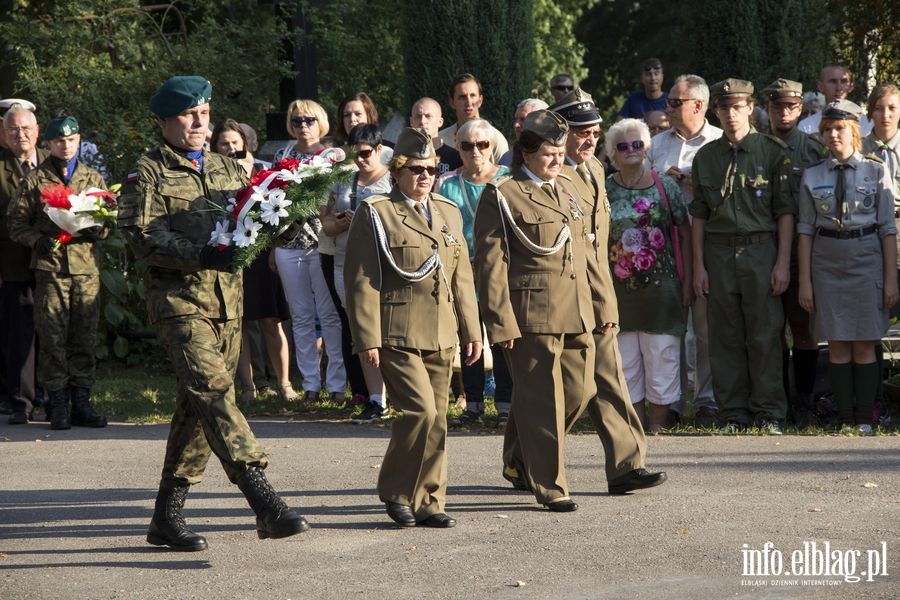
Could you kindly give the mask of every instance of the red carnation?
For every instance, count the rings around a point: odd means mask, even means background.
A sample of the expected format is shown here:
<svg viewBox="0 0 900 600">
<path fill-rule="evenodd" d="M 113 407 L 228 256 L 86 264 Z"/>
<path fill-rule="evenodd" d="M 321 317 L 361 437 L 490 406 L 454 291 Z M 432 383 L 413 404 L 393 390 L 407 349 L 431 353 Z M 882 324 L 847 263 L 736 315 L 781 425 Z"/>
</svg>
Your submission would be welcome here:
<svg viewBox="0 0 900 600">
<path fill-rule="evenodd" d="M 274 168 L 275 171 L 286 170 L 295 171 L 300 164 L 300 160 L 293 158 L 284 158 L 275 165 Z"/>
<path fill-rule="evenodd" d="M 71 234 L 63 230 L 58 233 L 56 237 L 57 241 L 61 244 L 66 244 L 71 241 L 73 237 Z"/>
<path fill-rule="evenodd" d="M 70 188 L 60 184 L 44 187 L 41 192 L 41 198 L 44 203 L 51 207 L 63 209 L 71 209 L 71 203 L 68 198 L 75 192 Z"/>
<path fill-rule="evenodd" d="M 273 173 L 273 170 L 268 169 L 264 169 L 256 173 L 251 177 L 250 182 L 250 187 L 259 186 L 269 175 Z"/>
</svg>

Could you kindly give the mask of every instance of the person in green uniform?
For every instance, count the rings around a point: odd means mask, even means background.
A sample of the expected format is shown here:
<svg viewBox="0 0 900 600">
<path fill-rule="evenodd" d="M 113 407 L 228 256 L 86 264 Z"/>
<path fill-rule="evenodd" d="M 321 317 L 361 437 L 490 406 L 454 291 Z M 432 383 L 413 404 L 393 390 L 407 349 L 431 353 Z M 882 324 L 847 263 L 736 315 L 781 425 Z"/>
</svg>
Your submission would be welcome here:
<svg viewBox="0 0 900 600">
<path fill-rule="evenodd" d="M 810 315 L 798 302 L 798 284 L 797 239 L 795 235 L 792 245 L 789 287 L 782 296 L 783 306 L 793 342 L 793 347 L 789 352 L 785 343 L 782 357 L 784 386 L 790 400 L 791 416 L 798 427 L 807 427 L 816 421 L 813 404 L 813 393 L 816 380 L 818 357 L 818 344 L 812 332 Z M 802 106 L 803 84 L 779 77 L 762 91 L 769 120 L 771 135 L 785 143 L 791 162 L 789 184 L 794 203 L 798 202 L 802 175 L 806 168 L 820 162 L 826 155 L 825 147 L 818 139 L 798 129 Z M 788 369 L 789 358 L 792 363 L 796 395 L 790 399 Z"/>
<path fill-rule="evenodd" d="M 269 459 L 235 403 L 234 377 L 240 349 L 242 296 L 241 272 L 233 270 L 234 245 L 222 249 L 208 244 L 218 213 L 211 206 L 226 206 L 229 197 L 249 183 L 243 167 L 232 159 L 203 150 L 210 117 L 211 84 L 200 76 L 173 76 L 158 89 L 149 104 L 161 130 L 164 143 L 140 157 L 135 167 L 127 176 L 120 199 L 118 223 L 137 259 L 150 265 L 146 281 L 149 316 L 171 360 L 179 384 L 154 515 L 146 538 L 149 543 L 187 552 L 206 549 L 206 539 L 188 529 L 181 512 L 190 486 L 201 482 L 211 452 L 218 457 L 230 481 L 238 485 L 257 516 L 257 533 L 260 538 L 283 538 L 309 529 L 306 520 L 288 507 L 271 486 L 264 473 Z"/>
<path fill-rule="evenodd" d="M 708 299 L 712 375 L 716 398 L 725 424 L 723 432 L 741 432 L 754 423 L 771 433 L 780 434 L 786 413 L 786 399 L 781 380 L 781 331 L 785 317 L 779 296 L 786 290 L 790 279 L 789 264 L 796 204 L 790 190 L 790 163 L 784 143 L 771 136 L 757 133 L 751 126 L 750 119 L 754 106 L 752 82 L 730 78 L 711 86 L 712 104 L 725 134 L 699 150 L 693 162 L 694 201 L 691 205 L 695 293 Z"/>
<path fill-rule="evenodd" d="M 67 186 L 76 194 L 90 189 L 107 190 L 101 174 L 78 159 L 81 138 L 77 119 L 71 115 L 50 120 L 43 137 L 50 149 L 50 157 L 28 175 L 9 209 L 8 217 L 10 238 L 32 249 L 30 266 L 35 272 L 35 325 L 39 342 L 38 377 L 49 398 L 50 425 L 52 429 L 67 429 L 74 425 L 92 427 L 106 427 L 107 418 L 96 413 L 90 402 L 90 392 L 95 380 L 95 348 L 100 309 L 99 302 L 101 249 L 98 242 L 108 237 L 114 227 L 109 223 L 80 230 L 70 242 L 55 249 L 56 236 L 61 230 L 43 210 L 42 191 L 53 186 Z"/>
</svg>

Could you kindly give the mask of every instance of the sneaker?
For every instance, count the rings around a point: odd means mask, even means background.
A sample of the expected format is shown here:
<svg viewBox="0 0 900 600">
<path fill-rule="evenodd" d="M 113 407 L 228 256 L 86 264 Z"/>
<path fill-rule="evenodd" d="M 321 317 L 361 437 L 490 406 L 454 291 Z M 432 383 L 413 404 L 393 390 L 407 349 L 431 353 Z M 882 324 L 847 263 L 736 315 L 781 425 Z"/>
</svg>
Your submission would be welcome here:
<svg viewBox="0 0 900 600">
<path fill-rule="evenodd" d="M 455 427 L 465 427 L 473 425 L 479 425 L 483 423 L 482 418 L 482 414 L 467 410 L 458 417 L 451 420 L 450 424 Z"/>
<path fill-rule="evenodd" d="M 747 425 L 741 423 L 735 422 L 729 422 L 719 430 L 719 433 L 724 434 L 744 434 L 747 430 Z"/>
<path fill-rule="evenodd" d="M 873 430 L 872 425 L 868 424 L 858 424 L 856 427 L 856 431 L 861 435 L 868 436 L 873 435 Z"/>
<path fill-rule="evenodd" d="M 762 433 L 768 435 L 782 435 L 783 431 L 780 422 L 776 420 L 764 420 L 759 423 L 759 428 Z"/>
<path fill-rule="evenodd" d="M 376 422 L 381 419 L 387 416 L 388 412 L 387 408 L 382 408 L 379 404 L 368 402 L 361 413 L 351 419 L 352 422 L 356 424 L 360 424 Z"/>
<path fill-rule="evenodd" d="M 500 411 L 498 415 L 496 423 L 496 429 L 505 429 L 508 423 L 509 417 L 509 411 Z"/>
</svg>

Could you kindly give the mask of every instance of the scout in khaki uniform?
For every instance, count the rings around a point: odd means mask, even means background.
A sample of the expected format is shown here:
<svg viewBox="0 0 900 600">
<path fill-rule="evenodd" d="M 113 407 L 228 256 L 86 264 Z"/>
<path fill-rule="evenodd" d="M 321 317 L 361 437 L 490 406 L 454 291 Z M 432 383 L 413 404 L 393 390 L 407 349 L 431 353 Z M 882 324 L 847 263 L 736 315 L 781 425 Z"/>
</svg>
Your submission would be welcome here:
<svg viewBox="0 0 900 600">
<path fill-rule="evenodd" d="M 600 313 L 596 317 L 598 326 L 593 335 L 596 348 L 596 355 L 594 375 L 598 394 L 588 403 L 587 410 L 604 448 L 606 471 L 609 492 L 618 494 L 662 484 L 666 479 L 666 473 L 651 473 L 645 470 L 646 441 L 643 429 L 629 396 L 616 338 L 618 326 L 618 308 L 607 256 L 610 221 L 610 210 L 606 194 L 604 168 L 595 155 L 602 119 L 592 97 L 578 88 L 560 99 L 558 103 L 549 108 L 567 120 L 570 130 L 567 140 L 564 172 L 569 173 L 574 170 L 572 181 L 584 183 L 582 197 L 590 208 L 592 234 L 597 260 Z"/>
<path fill-rule="evenodd" d="M 793 420 L 798 427 L 807 427 L 816 421 L 813 405 L 813 393 L 816 380 L 818 359 L 818 345 L 811 331 L 810 315 L 798 302 L 798 290 L 797 239 L 795 235 L 792 247 L 790 266 L 790 283 L 782 298 L 785 317 L 790 326 L 793 347 L 789 352 L 785 343 L 782 358 L 785 393 L 789 394 L 788 362 L 792 360 L 796 396 L 789 398 Z M 768 85 L 762 93 L 770 123 L 771 134 L 785 143 L 790 161 L 790 188 L 794 203 L 798 200 L 802 175 L 806 168 L 819 162 L 825 157 L 825 147 L 818 139 L 802 131 L 797 127 L 802 109 L 802 83 L 781 78 Z"/>
<path fill-rule="evenodd" d="M 399 137 L 389 166 L 396 183 L 389 196 L 371 196 L 363 201 L 351 224 L 344 269 L 347 309 L 355 348 L 362 360 L 380 368 L 390 400 L 404 414 L 392 424 L 391 440 L 380 469 L 378 491 L 390 517 L 401 526 L 453 527 L 457 522 L 444 512 L 447 481 L 447 415 L 450 375 L 458 340 L 464 341 L 468 365 L 477 361 L 481 353 L 481 338 L 472 273 L 459 210 L 451 201 L 431 192 L 437 168 L 437 157 L 430 138 L 423 130 L 405 128 Z"/>
<path fill-rule="evenodd" d="M 831 156 L 805 171 L 801 185 L 798 223 L 800 280 L 799 301 L 814 317 L 817 338 L 828 341 L 832 389 L 842 424 L 865 435 L 872 434 L 873 406 L 881 376 L 880 366 L 876 361 L 875 346 L 887 331 L 889 310 L 898 300 L 893 192 L 888 170 L 880 159 L 863 157 L 859 122 L 864 110 L 848 100 L 838 100 L 823 109 L 819 130 Z"/>
<path fill-rule="evenodd" d="M 162 132 L 164 144 L 140 157 L 133 171 L 128 174 L 120 199 L 118 222 L 136 257 L 151 265 L 146 279 L 149 316 L 172 362 L 179 386 L 158 496 L 147 542 L 189 552 L 207 548 L 206 539 L 188 529 L 181 512 L 190 486 L 201 481 L 211 452 L 217 456 L 231 482 L 238 485 L 257 516 L 257 533 L 260 538 L 282 538 L 309 529 L 305 519 L 286 506 L 269 483 L 263 471 L 268 463 L 267 455 L 235 403 L 234 378 L 239 354 L 242 298 L 241 273 L 232 271 L 234 245 L 223 251 L 208 244 L 218 213 L 210 209 L 211 202 L 221 207 L 248 182 L 244 169 L 235 160 L 203 150 L 209 122 L 211 86 L 202 76 L 175 76 L 166 81 L 150 100 L 150 107 Z"/>
<path fill-rule="evenodd" d="M 790 191 L 790 163 L 783 143 L 773 137 L 757 133 L 749 123 L 754 104 L 752 82 L 729 78 L 711 87 L 711 101 L 725 131 L 721 138 L 702 147 L 693 161 L 694 200 L 691 204 L 695 294 L 708 298 L 711 365 L 715 394 L 725 426 L 723 432 L 739 432 L 754 422 L 773 434 L 779 434 L 786 414 L 786 399 L 781 380 L 781 332 L 784 316 L 780 298 L 789 283 L 789 260 L 796 206 Z"/>
<path fill-rule="evenodd" d="M 60 229 L 43 210 L 42 190 L 54 186 L 68 186 L 75 194 L 93 188 L 105 190 L 106 186 L 101 174 L 77 159 L 81 138 L 77 121 L 72 115 L 51 120 L 43 133 L 52 155 L 26 178 L 9 210 L 10 238 L 32 249 L 31 268 L 35 270 L 35 321 L 39 347 L 38 373 L 40 382 L 49 396 L 49 414 L 51 429 L 67 429 L 71 426 L 106 427 L 107 419 L 95 412 L 90 402 L 90 392 L 95 380 L 95 348 L 100 309 L 99 301 L 101 249 L 98 241 L 108 237 L 112 228 L 109 224 L 81 230 L 69 243 L 54 249 L 55 238 Z"/>
<path fill-rule="evenodd" d="M 516 486 L 532 490 L 538 502 L 555 512 L 576 511 L 577 505 L 569 496 L 565 472 L 565 435 L 597 390 L 594 380 L 595 348 L 592 332 L 598 324 L 595 315 L 602 312 L 589 204 L 582 199 L 583 190 L 561 171 L 569 128 L 564 118 L 547 109 L 530 112 L 514 148 L 512 175 L 488 184 L 478 205 L 474 224 L 476 278 L 481 312 L 490 342 L 503 344 L 513 383 L 513 402 L 504 442 L 504 476 Z"/>
</svg>

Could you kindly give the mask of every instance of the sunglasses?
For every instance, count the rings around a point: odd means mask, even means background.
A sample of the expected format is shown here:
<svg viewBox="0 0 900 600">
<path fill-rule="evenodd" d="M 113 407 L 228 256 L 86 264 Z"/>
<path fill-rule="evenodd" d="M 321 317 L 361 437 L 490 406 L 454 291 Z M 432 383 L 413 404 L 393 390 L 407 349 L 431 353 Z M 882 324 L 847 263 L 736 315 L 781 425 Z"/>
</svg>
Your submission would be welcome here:
<svg viewBox="0 0 900 600">
<path fill-rule="evenodd" d="M 470 152 L 476 148 L 480 150 L 487 150 L 490 146 L 490 142 L 486 140 L 474 142 L 464 141 L 460 142 L 460 149 L 465 152 Z"/>
<path fill-rule="evenodd" d="M 654 64 L 652 65 L 648 65 L 643 67 L 644 72 L 649 72 L 655 70 L 659 70 L 663 69 L 661 64 Z"/>
<path fill-rule="evenodd" d="M 694 101 L 698 99 L 688 98 L 681 99 L 677 98 L 668 98 L 666 102 L 669 107 L 674 108 L 678 108 L 682 106 L 686 102 Z"/>
<path fill-rule="evenodd" d="M 426 172 L 430 176 L 434 176 L 437 171 L 437 166 L 424 166 L 420 165 L 410 166 L 406 165 L 401 168 L 407 169 L 414 174 L 418 176 Z"/>
<path fill-rule="evenodd" d="M 563 92 L 569 92 L 573 90 L 575 86 L 557 85 L 552 87 L 554 88 L 552 89 Z"/>
<path fill-rule="evenodd" d="M 317 122 L 317 118 L 309 116 L 307 117 L 291 117 L 290 123 L 294 127 L 299 127 L 303 125 L 310 127 Z"/>
<path fill-rule="evenodd" d="M 374 151 L 374 149 L 368 149 L 366 150 L 361 150 L 357 151 L 357 157 L 363 159 L 367 159 L 371 156 Z"/>
<path fill-rule="evenodd" d="M 645 146 L 644 140 L 635 140 L 630 143 L 626 142 L 620 142 L 615 145 L 616 150 L 620 152 L 627 152 L 630 150 L 637 151 L 642 150 Z"/>
</svg>

